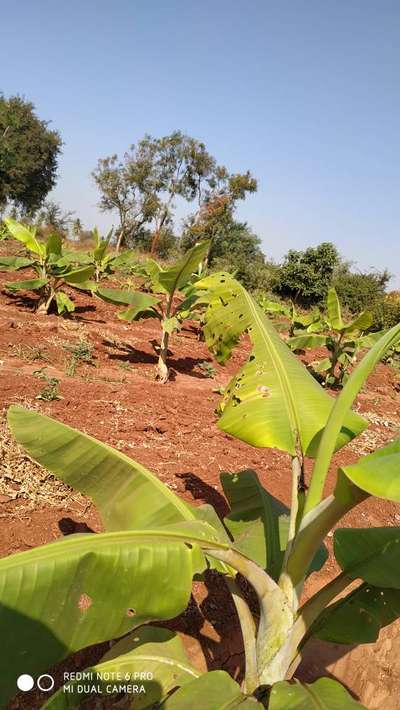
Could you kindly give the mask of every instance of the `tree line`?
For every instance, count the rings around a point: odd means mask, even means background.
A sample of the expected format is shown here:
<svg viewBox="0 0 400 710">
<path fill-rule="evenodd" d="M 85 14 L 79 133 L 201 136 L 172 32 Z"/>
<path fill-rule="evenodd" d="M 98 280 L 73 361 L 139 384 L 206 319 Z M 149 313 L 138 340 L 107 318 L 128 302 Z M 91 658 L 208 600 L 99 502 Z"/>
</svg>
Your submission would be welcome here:
<svg viewBox="0 0 400 710">
<path fill-rule="evenodd" d="M 290 249 L 279 265 L 267 258 L 261 248 L 261 240 L 246 223 L 237 219 L 236 212 L 239 203 L 257 190 L 257 181 L 250 171 L 231 172 L 208 151 L 204 143 L 179 131 L 158 138 L 146 135 L 120 157 L 116 154 L 99 159 L 92 176 L 100 194 L 99 209 L 116 215 L 118 221 L 114 232 L 115 248 L 134 247 L 162 258 L 167 258 L 190 248 L 198 241 L 212 239 L 212 245 L 208 259 L 209 270 L 227 270 L 234 273 L 244 286 L 254 292 L 267 292 L 278 297 L 288 298 L 305 306 L 324 302 L 329 287 L 334 286 L 343 302 L 350 311 L 357 312 L 368 306 L 382 309 L 390 276 L 388 271 L 360 273 L 353 270 L 351 264 L 342 260 L 334 244 L 325 242 L 302 251 Z M 7 98 L 0 94 L 0 213 L 8 213 L 36 223 L 45 231 L 55 230 L 61 234 L 83 240 L 91 235 L 74 212 L 65 212 L 60 205 L 46 198 L 56 184 L 58 163 L 62 148 L 61 134 L 37 116 L 33 104 L 18 96 Z M 181 203 L 189 212 L 178 231 L 176 224 L 176 213 Z M 386 305 L 381 320 L 400 318 L 398 311 L 388 317 Z"/>
</svg>

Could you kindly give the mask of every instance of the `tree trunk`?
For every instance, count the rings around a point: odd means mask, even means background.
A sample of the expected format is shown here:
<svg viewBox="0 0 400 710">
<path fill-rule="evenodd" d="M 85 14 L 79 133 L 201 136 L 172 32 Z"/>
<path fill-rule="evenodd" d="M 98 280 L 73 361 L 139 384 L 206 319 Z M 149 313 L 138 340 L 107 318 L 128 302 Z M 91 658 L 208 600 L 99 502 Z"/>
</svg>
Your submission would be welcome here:
<svg viewBox="0 0 400 710">
<path fill-rule="evenodd" d="M 122 244 L 124 237 L 124 231 L 123 227 L 121 227 L 116 246 L 116 253 L 118 254 L 122 245 Z"/>
</svg>

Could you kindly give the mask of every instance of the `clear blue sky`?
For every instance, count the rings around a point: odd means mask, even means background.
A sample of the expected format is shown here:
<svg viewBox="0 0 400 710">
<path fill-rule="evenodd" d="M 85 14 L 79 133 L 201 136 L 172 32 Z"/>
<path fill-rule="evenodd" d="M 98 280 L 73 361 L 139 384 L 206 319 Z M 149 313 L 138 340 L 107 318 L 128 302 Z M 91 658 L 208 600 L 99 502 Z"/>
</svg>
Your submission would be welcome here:
<svg viewBox="0 0 400 710">
<path fill-rule="evenodd" d="M 400 105 L 399 82 L 400 58 L 400 0 L 201 0 L 51 0 L 20 1 L 1 4 L 0 88 L 6 95 L 18 93 L 33 101 L 41 118 L 52 120 L 65 142 L 58 184 L 53 196 L 67 209 L 74 209 L 88 228 L 97 222 L 103 228 L 114 220 L 100 214 L 96 206 L 97 194 L 89 175 L 100 156 L 121 153 L 146 132 L 159 136 L 178 128 L 204 141 L 212 154 L 233 171 L 250 169 L 259 181 L 259 191 L 240 207 L 239 213 L 262 238 L 265 253 L 278 260 L 289 248 L 302 248 L 328 239 L 336 243 L 343 256 L 357 263 L 358 268 L 387 267 L 398 276 L 391 286 L 400 286 Z"/>
</svg>

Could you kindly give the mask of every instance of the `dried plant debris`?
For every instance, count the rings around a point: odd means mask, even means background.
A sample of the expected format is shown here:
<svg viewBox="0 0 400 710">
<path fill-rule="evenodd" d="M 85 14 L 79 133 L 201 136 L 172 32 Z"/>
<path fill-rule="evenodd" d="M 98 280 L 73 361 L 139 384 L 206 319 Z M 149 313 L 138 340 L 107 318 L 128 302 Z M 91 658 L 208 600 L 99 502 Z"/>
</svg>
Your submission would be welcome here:
<svg viewBox="0 0 400 710">
<path fill-rule="evenodd" d="M 5 413 L 3 411 L 0 423 L 0 500 L 3 504 L 15 500 L 15 505 L 9 512 L 1 509 L 5 506 L 0 505 L 0 517 L 11 516 L 18 511 L 31 510 L 43 504 L 54 507 L 63 508 L 69 508 L 73 502 L 81 505 L 83 509 L 87 508 L 88 502 L 84 497 L 57 479 L 53 475 L 30 458 L 22 448 L 16 444 L 8 428 Z"/>
</svg>

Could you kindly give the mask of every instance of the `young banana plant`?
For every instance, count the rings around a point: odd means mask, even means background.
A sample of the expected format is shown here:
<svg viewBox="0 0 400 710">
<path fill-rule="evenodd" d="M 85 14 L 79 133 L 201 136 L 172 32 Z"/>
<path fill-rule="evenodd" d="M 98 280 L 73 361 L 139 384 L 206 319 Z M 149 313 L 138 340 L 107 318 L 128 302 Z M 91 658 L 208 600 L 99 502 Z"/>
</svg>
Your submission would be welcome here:
<svg viewBox="0 0 400 710">
<path fill-rule="evenodd" d="M 62 314 L 72 312 L 75 308 L 74 303 L 62 289 L 67 284 L 81 289 L 90 288 L 90 279 L 93 273 L 93 267 L 87 266 L 80 268 L 73 267 L 63 254 L 61 238 L 56 234 L 52 234 L 45 243 L 36 237 L 36 228 L 27 227 L 10 218 L 6 218 L 5 223 L 11 236 L 23 245 L 30 254 L 30 258 L 20 257 L 1 257 L 0 262 L 0 269 L 11 270 L 17 270 L 30 267 L 36 271 L 37 277 L 33 279 L 14 281 L 5 284 L 6 288 L 13 291 L 28 290 L 37 292 L 39 296 L 37 308 L 38 312 L 48 313 L 53 302 L 55 301 L 58 313 Z"/>
<path fill-rule="evenodd" d="M 183 300 L 176 302 L 176 294 L 187 285 L 193 273 L 208 253 L 210 241 L 203 241 L 192 248 L 173 266 L 167 269 L 163 269 L 153 260 L 149 260 L 145 266 L 147 273 L 151 279 L 153 291 L 157 291 L 157 295 L 133 290 L 104 288 L 99 287 L 96 292 L 102 299 L 115 304 L 124 304 L 128 307 L 118 313 L 118 318 L 131 322 L 153 317 L 160 321 L 161 329 L 161 338 L 157 369 L 157 379 L 162 383 L 168 382 L 169 372 L 167 363 L 168 349 L 170 335 L 181 328 L 183 320 L 189 316 L 191 307 L 197 298 L 193 292 L 186 293 Z"/>
<path fill-rule="evenodd" d="M 330 398 L 280 338 L 253 298 L 229 274 L 217 274 L 201 281 L 198 286 L 214 294 L 206 309 L 206 341 L 221 363 L 227 360 L 239 336 L 247 330 L 253 346 L 249 359 L 227 387 L 221 407 L 220 428 L 252 446 L 280 449 L 288 454 L 288 481 L 292 502 L 290 511 L 268 493 L 253 470 L 222 475 L 221 481 L 230 511 L 221 522 L 211 506 L 192 507 L 171 491 L 145 468 L 105 444 L 32 410 L 11 406 L 7 419 L 15 437 L 29 455 L 70 486 L 92 498 L 101 515 L 105 533 L 76 535 L 0 560 L 0 630 L 4 647 L 0 702 L 5 704 L 16 691 L 16 680 L 22 672 L 36 677 L 78 649 L 124 635 L 97 664 L 85 670 L 87 678 L 96 678 L 96 693 L 113 694 L 110 674 L 122 674 L 127 682 L 145 671 L 154 675 L 141 696 L 125 696 L 126 707 L 151 709 L 157 703 L 170 710 L 198 707 L 208 710 L 239 708 L 356 710 L 361 707 L 339 683 L 324 677 L 309 685 L 291 681 L 305 644 L 313 635 L 339 643 L 371 643 L 382 628 L 400 616 L 400 528 L 335 529 L 334 552 L 342 573 L 304 603 L 301 590 L 310 571 L 318 571 L 327 559 L 322 545 L 325 535 L 353 507 L 372 494 L 400 502 L 400 439 L 339 470 L 334 492 L 324 497 L 325 480 L 334 452 L 348 443 L 366 427 L 366 422 L 351 410 L 355 397 L 384 352 L 400 340 L 400 324 L 383 336 L 361 361 L 336 400 Z M 201 673 L 188 659 L 177 635 L 149 623 L 172 618 L 184 610 L 189 600 L 193 575 L 201 575 L 210 565 L 226 579 L 241 624 L 246 673 L 241 687 L 223 671 Z M 78 708 L 91 693 L 93 685 L 72 681 L 55 693 L 43 706 L 50 709 Z M 238 573 L 246 578 L 258 598 L 258 614 L 253 614 L 236 580 Z M 306 457 L 314 462 L 310 480 L 306 480 L 304 465 Z"/>
<path fill-rule="evenodd" d="M 370 347 L 376 338 L 374 334 L 370 336 L 365 336 L 364 332 L 370 328 L 373 322 L 373 317 L 370 312 L 364 311 L 356 318 L 349 322 L 343 322 L 340 303 L 335 289 L 331 288 L 328 292 L 326 307 L 326 315 L 322 317 L 313 325 L 312 330 L 308 328 L 302 333 L 297 332 L 288 342 L 290 346 L 294 350 L 323 347 L 327 348 L 329 356 L 314 365 L 315 372 L 325 372 L 325 383 L 332 386 L 342 386 L 348 379 L 350 366 L 355 363 L 356 356 L 360 349 Z"/>
<path fill-rule="evenodd" d="M 320 322 L 321 316 L 319 308 L 314 308 L 310 313 L 302 314 L 298 313 L 293 302 L 288 305 L 269 300 L 266 296 L 262 296 L 258 302 L 264 312 L 273 316 L 284 316 L 289 323 L 288 336 L 293 337 L 299 331 L 305 331 L 311 333 L 320 328 Z M 274 325 L 280 330 L 286 327 L 287 323 L 284 321 Z"/>
</svg>

